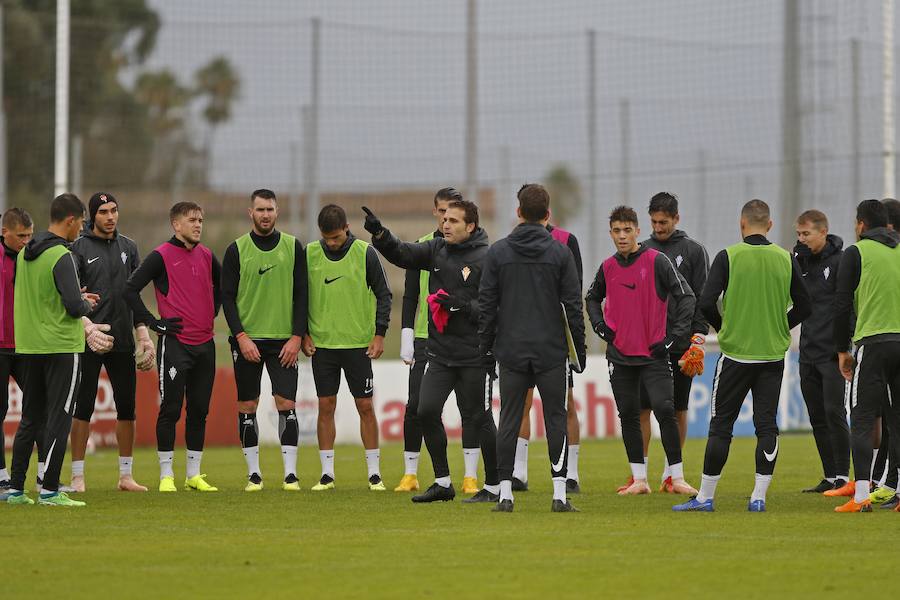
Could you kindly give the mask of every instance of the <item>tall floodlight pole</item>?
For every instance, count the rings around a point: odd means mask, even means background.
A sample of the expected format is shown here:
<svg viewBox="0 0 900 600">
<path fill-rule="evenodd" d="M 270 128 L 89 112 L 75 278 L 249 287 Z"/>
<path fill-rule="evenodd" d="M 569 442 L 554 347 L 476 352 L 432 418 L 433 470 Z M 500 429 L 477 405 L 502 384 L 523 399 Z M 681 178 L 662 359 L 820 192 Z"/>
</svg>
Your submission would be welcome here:
<svg viewBox="0 0 900 600">
<path fill-rule="evenodd" d="M 69 124 L 69 78 L 70 56 L 70 0 L 57 0 L 56 61 L 55 122 L 54 177 L 54 196 L 66 192 L 69 185 L 68 168 Z"/>
<path fill-rule="evenodd" d="M 465 153 L 465 174 L 466 198 L 474 202 L 478 202 L 477 191 L 478 179 L 477 170 L 478 150 L 477 146 L 478 126 L 478 81 L 477 36 L 477 0 L 467 0 L 466 63 L 466 94 Z"/>
<path fill-rule="evenodd" d="M 321 54 L 321 21 L 317 17 L 312 19 L 311 44 L 311 64 L 310 103 L 305 112 L 307 117 L 304 121 L 306 142 L 305 151 L 306 171 L 305 175 L 308 240 L 312 241 L 319 238 L 317 223 L 319 208 L 319 185 L 318 178 L 319 156 L 320 80 Z"/>
<path fill-rule="evenodd" d="M 600 216 L 597 193 L 597 103 L 596 80 L 596 30 L 587 30 L 587 59 L 588 69 L 587 73 L 588 83 L 587 112 L 588 168 L 588 219 L 590 236 L 588 240 L 587 253 L 588 262 L 591 267 L 600 263 L 600 247 L 598 233 L 603 230 L 599 220 Z"/>
<path fill-rule="evenodd" d="M 883 198 L 895 198 L 895 178 L 896 162 L 893 99 L 894 87 L 894 49 L 893 45 L 894 33 L 894 13 L 893 0 L 883 0 L 883 121 L 883 159 L 884 163 Z"/>
<path fill-rule="evenodd" d="M 0 0 L 0 214 L 5 213 L 7 206 L 7 161 L 6 124 L 4 102 L 3 103 L 4 93 L 3 67 L 4 61 L 4 48 L 3 29 L 4 25 L 3 2 Z"/>
</svg>

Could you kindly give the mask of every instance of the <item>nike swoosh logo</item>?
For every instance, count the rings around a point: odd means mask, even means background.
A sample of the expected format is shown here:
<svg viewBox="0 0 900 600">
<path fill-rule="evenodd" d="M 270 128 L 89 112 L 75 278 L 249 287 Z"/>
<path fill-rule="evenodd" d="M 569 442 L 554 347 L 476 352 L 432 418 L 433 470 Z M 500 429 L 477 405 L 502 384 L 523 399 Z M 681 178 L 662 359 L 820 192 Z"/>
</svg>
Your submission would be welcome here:
<svg viewBox="0 0 900 600">
<path fill-rule="evenodd" d="M 434 268 L 434 272 L 438 272 L 442 269 L 438 268 Z"/>
<path fill-rule="evenodd" d="M 258 272 L 260 276 L 269 271 L 277 266 L 278 265 L 273 265 L 263 269 L 264 268 L 259 268 Z"/>
<path fill-rule="evenodd" d="M 565 456 L 566 451 L 567 441 L 565 437 L 564 437 L 558 461 L 552 465 L 552 470 L 557 472 L 561 470 Z"/>
<path fill-rule="evenodd" d="M 332 279 L 328 279 L 327 276 L 324 280 L 324 283 L 327 285 L 332 283 L 342 278 L 344 276 L 339 276 Z"/>
<path fill-rule="evenodd" d="M 100 257 L 93 257 L 95 258 L 88 259 L 87 263 L 90 264 L 100 259 Z"/>
<path fill-rule="evenodd" d="M 633 290 L 636 289 L 636 284 L 633 283 L 631 284 L 622 283 L 623 287 L 624 285 L 625 287 Z"/>
<path fill-rule="evenodd" d="M 162 332 L 164 332 L 168 329 L 164 326 L 157 326 L 158 330 Z"/>
<path fill-rule="evenodd" d="M 453 307 L 449 308 L 450 312 L 456 312 L 460 310 L 461 310 L 461 308 Z"/>
<path fill-rule="evenodd" d="M 774 461 L 777 455 L 778 451 L 778 440 L 776 437 L 776 442 L 775 447 L 772 453 L 771 454 L 767 452 L 764 451 L 764 456 L 768 462 L 770 462 Z"/>
<path fill-rule="evenodd" d="M 672 346 L 674 342 L 669 342 L 669 343 L 665 345 L 665 347 L 667 350 Z"/>
</svg>

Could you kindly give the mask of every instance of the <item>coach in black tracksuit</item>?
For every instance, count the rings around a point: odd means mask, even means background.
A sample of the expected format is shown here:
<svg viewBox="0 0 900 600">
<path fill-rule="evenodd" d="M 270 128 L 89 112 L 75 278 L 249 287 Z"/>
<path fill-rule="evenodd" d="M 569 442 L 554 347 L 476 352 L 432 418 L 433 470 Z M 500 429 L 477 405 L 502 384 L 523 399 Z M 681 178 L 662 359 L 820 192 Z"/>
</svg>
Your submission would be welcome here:
<svg viewBox="0 0 900 600">
<path fill-rule="evenodd" d="M 464 502 L 495 502 L 499 496 L 499 483 L 496 458 L 496 428 L 491 411 L 492 389 L 492 374 L 485 372 L 478 349 L 478 295 L 483 263 L 489 244 L 486 232 L 479 227 L 477 206 L 470 201 L 456 200 L 449 204 L 442 227 L 444 236 L 420 243 L 402 242 L 381 225 L 380 221 L 367 208 L 365 227 L 372 235 L 373 245 L 392 264 L 405 269 L 430 270 L 429 291 L 433 294 L 442 289 L 445 293 L 437 299 L 450 316 L 443 333 L 438 331 L 433 320 L 429 318 L 429 336 L 426 346 L 428 364 L 421 383 L 418 412 L 425 442 L 431 456 L 436 482 L 422 494 L 412 498 L 413 502 L 427 502 L 451 500 L 456 496 L 451 481 L 446 449 L 447 440 L 441 419 L 443 407 L 451 391 L 455 391 L 464 426 L 480 432 L 480 443 L 485 469 L 485 488 Z"/>
<path fill-rule="evenodd" d="M 849 481 L 850 455 L 850 442 L 845 403 L 845 383 L 838 368 L 836 352 L 833 341 L 834 299 L 839 266 L 843 252 L 843 242 L 840 237 L 827 233 L 828 223 L 824 214 L 819 211 L 806 211 L 797 218 L 797 229 L 802 238 L 793 249 L 812 301 L 812 313 L 801 324 L 799 364 L 800 383 L 825 477 L 820 483 L 803 492 L 818 493 L 841 487 Z"/>
<path fill-rule="evenodd" d="M 554 490 L 552 508 L 554 512 L 574 512 L 566 497 L 567 457 L 567 378 L 569 350 L 565 330 L 568 326 L 579 361 L 578 370 L 582 370 L 585 362 L 585 340 L 581 286 L 572 252 L 557 242 L 541 223 L 549 210 L 549 196 L 541 185 L 531 184 L 519 191 L 519 214 L 522 221 L 508 237 L 497 242 L 487 253 L 479 296 L 481 351 L 488 365 L 495 357 L 500 366 L 501 409 L 498 454 L 500 463 L 501 497 L 495 511 L 508 512 L 513 510 L 512 481 L 518 431 L 521 425 L 526 395 L 530 387 L 536 387 L 541 395 Z"/>
</svg>

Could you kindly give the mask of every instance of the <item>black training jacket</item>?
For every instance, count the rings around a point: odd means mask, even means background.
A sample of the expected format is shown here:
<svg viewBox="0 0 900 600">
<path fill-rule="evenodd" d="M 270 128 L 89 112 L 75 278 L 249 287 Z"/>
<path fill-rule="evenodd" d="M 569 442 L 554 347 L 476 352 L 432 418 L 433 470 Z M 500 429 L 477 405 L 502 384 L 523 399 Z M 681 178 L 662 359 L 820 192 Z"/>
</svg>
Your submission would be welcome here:
<svg viewBox="0 0 900 600">
<path fill-rule="evenodd" d="M 489 250 L 484 265 L 479 300 L 481 316 L 480 327 L 482 349 L 492 349 L 499 364 L 511 370 L 540 372 L 562 365 L 569 355 L 563 319 L 563 308 L 572 335 L 574 346 L 583 362 L 585 353 L 585 335 L 581 287 L 573 253 L 553 238 L 548 230 L 539 224 L 524 223 L 517 226 L 509 236 L 496 242 Z"/>
<path fill-rule="evenodd" d="M 429 292 L 434 293 L 441 289 L 451 295 L 462 297 L 464 305 L 458 312 L 453 312 L 443 333 L 438 333 L 429 315 L 429 337 L 425 348 L 428 358 L 446 366 L 480 366 L 478 327 L 479 318 L 478 295 L 484 258 L 488 250 L 489 240 L 485 231 L 478 227 L 467 240 L 459 244 L 448 244 L 442 236 L 422 243 L 403 242 L 386 229 L 379 239 L 373 238 L 373 245 L 389 262 L 401 268 L 432 271 L 429 278 Z"/>
<path fill-rule="evenodd" d="M 803 278 L 812 301 L 812 313 L 801 323 L 800 348 L 799 362 L 813 364 L 835 360 L 837 354 L 833 340 L 834 302 L 839 266 L 843 252 L 843 242 L 841 238 L 830 233 L 826 239 L 826 244 L 818 254 L 805 255 L 799 241 L 794 250 L 794 255 L 800 267 Z"/>
<path fill-rule="evenodd" d="M 140 259 L 137 247 L 133 240 L 116 232 L 110 240 L 96 236 L 92 231 L 86 231 L 69 247 L 75 258 L 82 286 L 86 287 L 88 291 L 100 295 L 100 300 L 94 309 L 88 316 L 93 322 L 109 324 L 111 329 L 108 333 L 114 337 L 113 352 L 134 352 L 134 342 L 132 330 L 135 325 L 133 314 L 124 297 L 124 291 L 128 278 L 139 267 Z"/>
</svg>

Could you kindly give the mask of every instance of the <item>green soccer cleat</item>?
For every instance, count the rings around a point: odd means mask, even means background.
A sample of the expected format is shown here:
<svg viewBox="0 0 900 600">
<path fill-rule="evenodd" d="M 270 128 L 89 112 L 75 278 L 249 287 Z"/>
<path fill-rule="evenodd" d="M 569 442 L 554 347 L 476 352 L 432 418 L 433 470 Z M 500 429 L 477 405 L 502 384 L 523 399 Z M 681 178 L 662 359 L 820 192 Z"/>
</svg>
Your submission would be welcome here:
<svg viewBox="0 0 900 600">
<path fill-rule="evenodd" d="M 301 490 L 299 481 L 295 474 L 289 474 L 285 479 L 282 484 L 282 490 L 287 491 L 299 491 Z"/>
<path fill-rule="evenodd" d="M 262 479 L 260 475 L 255 473 L 248 477 L 248 481 L 244 489 L 245 492 L 258 492 L 263 490 L 263 483 Z"/>
<path fill-rule="evenodd" d="M 207 475 L 201 474 L 185 479 L 184 488 L 189 491 L 192 490 L 202 492 L 217 492 L 218 488 L 209 484 L 205 479 Z"/>
<path fill-rule="evenodd" d="M 167 493 L 176 492 L 177 490 L 173 476 L 165 476 L 160 479 L 159 486 L 159 492 Z"/>
<path fill-rule="evenodd" d="M 320 479 L 321 480 L 310 489 L 313 491 L 322 491 L 331 490 L 335 488 L 334 478 L 326 474 L 323 474 Z"/>
<path fill-rule="evenodd" d="M 32 505 L 36 502 L 23 492 L 11 492 L 8 497 L 6 501 L 8 504 L 17 505 Z"/>
<path fill-rule="evenodd" d="M 42 493 L 39 498 L 38 503 L 40 505 L 71 507 L 81 507 L 86 506 L 86 503 L 82 501 L 73 500 L 64 492 L 59 491 L 47 494 Z"/>
<path fill-rule="evenodd" d="M 375 474 L 370 477 L 368 481 L 369 485 L 369 489 L 373 491 L 386 491 L 386 487 L 379 474 Z"/>
<path fill-rule="evenodd" d="M 889 501 L 893 498 L 896 493 L 895 491 L 885 487 L 879 487 L 870 493 L 869 498 L 872 504 L 879 505 Z"/>
</svg>

